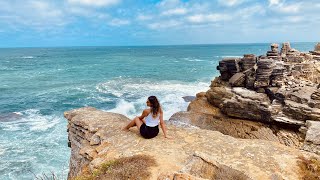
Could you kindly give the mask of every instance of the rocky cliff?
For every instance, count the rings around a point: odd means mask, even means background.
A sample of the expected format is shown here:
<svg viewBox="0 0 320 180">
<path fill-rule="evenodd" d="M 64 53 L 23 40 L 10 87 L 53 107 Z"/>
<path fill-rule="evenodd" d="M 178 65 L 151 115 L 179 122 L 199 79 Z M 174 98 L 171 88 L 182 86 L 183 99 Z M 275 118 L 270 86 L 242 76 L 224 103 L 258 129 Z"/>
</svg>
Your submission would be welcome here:
<svg viewBox="0 0 320 180">
<path fill-rule="evenodd" d="M 140 136 L 137 130 L 133 127 L 129 132 L 125 132 L 120 129 L 130 120 L 123 115 L 101 111 L 90 107 L 86 107 L 69 111 L 64 114 L 68 122 L 68 132 L 71 150 L 69 180 L 86 172 L 91 172 L 105 162 L 124 157 L 131 157 L 135 155 L 147 155 L 155 159 L 156 165 L 148 168 L 150 174 L 149 179 L 157 179 L 161 180 L 174 179 L 261 179 L 297 179 L 301 178 L 299 168 L 297 164 L 297 156 L 303 156 L 308 157 L 312 154 L 285 146 L 275 142 L 260 140 L 237 139 L 223 134 L 217 131 L 207 130 L 185 125 L 178 124 L 174 121 L 168 121 L 168 133 L 175 139 L 169 140 L 164 138 L 161 132 L 156 138 L 150 139 L 145 139 Z"/>
<path fill-rule="evenodd" d="M 279 54 L 277 44 L 271 44 L 271 50 L 264 55 L 256 57 L 254 54 L 248 54 L 241 58 L 228 58 L 222 59 L 219 63 L 218 69 L 221 75 L 213 80 L 211 84 L 210 89 L 206 92 L 198 94 L 196 100 L 190 103 L 189 107 L 187 112 L 179 112 L 173 115 L 170 119 L 177 122 L 191 124 L 203 128 L 219 131 L 223 133 L 237 138 L 254 139 L 263 139 L 281 143 L 285 145 L 310 151 L 320 154 L 319 131 L 320 133 L 320 93 L 320 66 L 319 55 L 320 43 L 316 45 L 315 50 L 308 53 L 302 53 L 290 47 L 290 43 L 284 43 Z"/>
<path fill-rule="evenodd" d="M 196 98 L 190 103 L 187 111 L 175 113 L 167 122 L 169 134 L 175 138 L 171 140 L 165 139 L 161 133 L 155 138 L 147 140 L 142 138 L 136 128 L 132 128 L 129 133 L 120 130 L 130 120 L 123 115 L 105 112 L 89 107 L 69 111 L 64 114 L 68 122 L 69 144 L 71 151 L 69 179 L 82 175 L 88 172 L 95 172 L 103 163 L 116 161 L 125 158 L 139 159 L 143 157 L 138 155 L 148 155 L 155 163 L 151 167 L 140 167 L 148 172 L 145 178 L 163 180 L 196 179 L 301 179 L 301 169 L 298 165 L 297 158 L 314 156 L 319 158 L 320 148 L 320 44 L 317 44 L 314 50 L 307 53 L 303 53 L 290 47 L 290 43 L 284 43 L 279 53 L 279 44 L 271 44 L 271 50 L 264 55 L 258 56 L 249 53 L 240 58 L 224 58 L 219 63 L 220 77 L 215 78 L 211 83 L 210 89 L 206 92 L 198 93 Z M 139 179 L 139 177 L 131 177 L 127 174 L 130 179 Z"/>
</svg>

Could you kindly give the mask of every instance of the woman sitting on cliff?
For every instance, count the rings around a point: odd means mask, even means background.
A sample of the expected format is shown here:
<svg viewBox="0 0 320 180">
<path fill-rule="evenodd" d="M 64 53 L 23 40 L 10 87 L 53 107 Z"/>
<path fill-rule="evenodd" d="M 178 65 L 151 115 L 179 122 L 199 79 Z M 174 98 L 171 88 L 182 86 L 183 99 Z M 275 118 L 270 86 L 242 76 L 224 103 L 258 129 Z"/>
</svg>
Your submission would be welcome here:
<svg viewBox="0 0 320 180">
<path fill-rule="evenodd" d="M 164 137 L 167 138 L 166 126 L 164 121 L 163 118 L 163 112 L 158 100 L 155 96 L 149 96 L 147 100 L 147 104 L 150 108 L 143 110 L 142 115 L 140 116 L 135 117 L 125 128 L 124 126 L 124 130 L 128 131 L 131 127 L 135 126 L 139 129 L 140 133 L 144 138 L 149 139 L 154 137 L 158 135 L 159 131 L 159 127 L 158 126 L 160 121 L 160 125 L 164 134 Z"/>
</svg>

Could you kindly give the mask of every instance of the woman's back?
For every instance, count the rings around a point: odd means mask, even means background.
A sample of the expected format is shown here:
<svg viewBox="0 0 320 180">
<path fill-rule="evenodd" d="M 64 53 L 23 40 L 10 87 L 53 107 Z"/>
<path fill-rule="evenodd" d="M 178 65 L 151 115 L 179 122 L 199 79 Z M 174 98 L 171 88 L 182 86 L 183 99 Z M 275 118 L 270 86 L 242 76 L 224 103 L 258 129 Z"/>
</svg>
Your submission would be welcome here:
<svg viewBox="0 0 320 180">
<path fill-rule="evenodd" d="M 153 115 L 151 111 L 150 112 L 146 118 L 145 117 L 146 125 L 150 127 L 154 127 L 158 125 L 160 120 L 160 113 L 158 113 L 156 117 L 153 117 Z"/>
</svg>

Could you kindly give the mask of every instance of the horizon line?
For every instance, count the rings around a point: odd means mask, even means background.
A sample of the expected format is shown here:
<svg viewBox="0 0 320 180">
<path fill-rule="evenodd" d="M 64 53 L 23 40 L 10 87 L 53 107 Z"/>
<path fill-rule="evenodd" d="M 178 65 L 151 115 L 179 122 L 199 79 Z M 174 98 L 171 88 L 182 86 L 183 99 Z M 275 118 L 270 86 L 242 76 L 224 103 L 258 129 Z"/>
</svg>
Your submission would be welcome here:
<svg viewBox="0 0 320 180">
<path fill-rule="evenodd" d="M 1 47 L 0 45 L 0 49 L 19 48 L 65 48 L 84 47 L 147 47 L 166 46 L 192 46 L 211 45 L 233 45 L 252 44 L 267 44 L 278 43 L 280 44 L 280 42 L 236 42 L 232 42 L 230 43 L 203 43 L 177 44 L 159 44 L 139 45 L 75 45 L 59 46 L 61 45 L 54 46 L 56 45 L 50 46 L 13 46 Z M 317 41 L 283 41 L 282 43 L 288 42 L 291 43 L 317 43 Z"/>
</svg>

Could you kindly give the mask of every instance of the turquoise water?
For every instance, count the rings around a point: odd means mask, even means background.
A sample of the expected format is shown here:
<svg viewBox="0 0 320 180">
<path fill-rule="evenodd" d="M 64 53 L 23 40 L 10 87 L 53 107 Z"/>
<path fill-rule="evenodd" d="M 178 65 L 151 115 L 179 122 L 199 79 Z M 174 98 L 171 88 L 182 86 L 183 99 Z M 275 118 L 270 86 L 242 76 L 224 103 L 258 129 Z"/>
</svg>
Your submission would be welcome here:
<svg viewBox="0 0 320 180">
<path fill-rule="evenodd" d="M 229 56 L 241 56 L 246 53 L 263 54 L 269 49 L 269 44 L 236 44 L 234 45 L 203 45 L 169 46 L 129 47 L 81 47 L 47 48 L 16 48 L 0 49 L 0 163 L 0 179 L 33 179 L 34 175 L 49 174 L 54 171 L 60 179 L 66 179 L 70 152 L 67 143 L 66 121 L 63 117 L 63 112 L 69 110 L 85 106 L 92 106 L 107 111 L 122 113 L 131 118 L 141 113 L 142 109 L 146 108 L 145 103 L 147 97 L 151 95 L 157 95 L 164 109 L 166 120 L 175 112 L 186 110 L 188 103 L 184 102 L 183 96 L 192 96 L 201 91 L 206 91 L 213 77 L 218 75 L 216 67 L 221 58 Z M 316 43 L 296 43 L 291 46 L 302 51 L 312 50 Z"/>
</svg>

